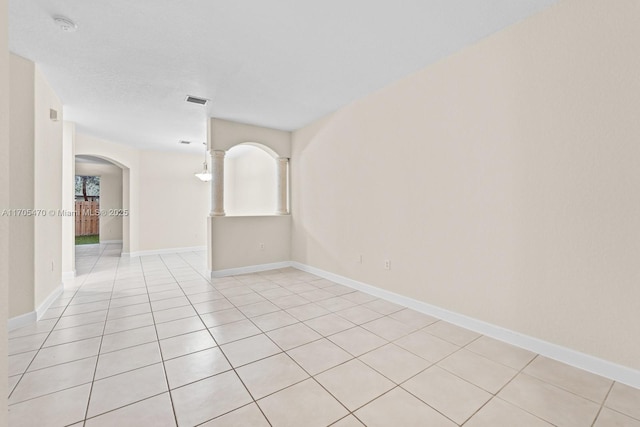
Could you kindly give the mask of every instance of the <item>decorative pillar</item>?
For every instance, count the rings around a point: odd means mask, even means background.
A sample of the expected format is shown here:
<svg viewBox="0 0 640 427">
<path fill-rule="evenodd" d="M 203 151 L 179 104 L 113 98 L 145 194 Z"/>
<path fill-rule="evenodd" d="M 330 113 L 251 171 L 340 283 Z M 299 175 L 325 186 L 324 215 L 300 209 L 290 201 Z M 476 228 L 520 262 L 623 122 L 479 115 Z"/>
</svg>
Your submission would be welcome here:
<svg viewBox="0 0 640 427">
<path fill-rule="evenodd" d="M 224 159 L 226 152 L 222 150 L 210 150 L 209 152 L 211 159 L 212 170 L 211 191 L 211 207 L 210 216 L 225 216 L 224 205 Z"/>
<path fill-rule="evenodd" d="M 285 215 L 289 214 L 288 205 L 288 174 L 289 158 L 279 157 L 277 160 L 277 208 L 276 213 L 280 215 Z"/>
</svg>

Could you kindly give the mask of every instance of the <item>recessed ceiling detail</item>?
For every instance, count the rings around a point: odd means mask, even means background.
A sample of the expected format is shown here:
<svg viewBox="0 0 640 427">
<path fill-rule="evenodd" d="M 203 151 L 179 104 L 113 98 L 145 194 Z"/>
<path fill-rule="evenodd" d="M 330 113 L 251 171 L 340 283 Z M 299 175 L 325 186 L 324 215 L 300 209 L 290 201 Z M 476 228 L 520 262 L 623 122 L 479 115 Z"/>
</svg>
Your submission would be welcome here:
<svg viewBox="0 0 640 427">
<path fill-rule="evenodd" d="M 76 123 L 77 131 L 143 149 L 178 149 L 177 140 L 203 141 L 207 135 L 207 116 L 286 130 L 294 130 L 390 84 L 554 4 L 558 0 L 411 0 L 401 3 L 390 0 L 327 0 L 314 2 L 290 0 L 271 1 L 257 0 L 230 1 L 216 0 L 182 2 L 173 0 L 111 0 L 107 1 L 11 0 L 9 4 L 9 45 L 11 51 L 35 62 L 64 103 L 64 118 Z M 52 23 L 52 11 L 80 23 L 82 30 L 69 37 Z M 216 100 L 198 108 L 184 101 L 186 94 L 197 94 L 196 98 Z M 198 143 L 186 148 L 194 153 L 202 151 Z"/>
</svg>

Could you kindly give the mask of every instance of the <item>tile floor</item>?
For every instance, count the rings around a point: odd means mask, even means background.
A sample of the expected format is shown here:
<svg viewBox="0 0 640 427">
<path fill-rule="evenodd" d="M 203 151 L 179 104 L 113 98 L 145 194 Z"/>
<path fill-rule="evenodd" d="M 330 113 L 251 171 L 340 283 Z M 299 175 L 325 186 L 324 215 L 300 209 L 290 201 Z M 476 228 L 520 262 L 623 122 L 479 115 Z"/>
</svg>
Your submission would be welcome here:
<svg viewBox="0 0 640 427">
<path fill-rule="evenodd" d="M 640 391 L 562 364 L 298 270 L 288 269 L 210 280 L 203 275 L 204 253 L 192 253 L 120 259 L 120 246 L 113 245 L 77 248 L 77 277 L 38 323 L 11 332 L 9 344 L 10 426 L 257 426 L 469 426 L 640 426 Z"/>
</svg>

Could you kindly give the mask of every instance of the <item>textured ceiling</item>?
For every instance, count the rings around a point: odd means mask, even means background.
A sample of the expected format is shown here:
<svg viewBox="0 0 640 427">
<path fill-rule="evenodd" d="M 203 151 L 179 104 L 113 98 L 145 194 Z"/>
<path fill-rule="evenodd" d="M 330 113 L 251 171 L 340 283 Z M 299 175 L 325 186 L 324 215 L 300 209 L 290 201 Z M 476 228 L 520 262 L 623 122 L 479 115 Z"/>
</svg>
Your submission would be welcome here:
<svg viewBox="0 0 640 427">
<path fill-rule="evenodd" d="M 146 149 L 175 149 L 185 151 L 202 151 L 202 144 L 179 145 L 181 139 L 203 142 L 206 138 L 206 118 L 211 116 L 286 130 L 298 128 L 553 4 L 557 0 L 406 0 L 401 2 L 386 0 L 113 0 L 105 1 L 75 0 L 10 0 L 10 50 L 35 61 L 63 101 L 65 119 L 76 122 L 79 130 L 100 137 Z M 76 33 L 63 33 L 51 20 L 54 15 L 67 16 L 79 25 Z M 187 94 L 211 99 L 210 105 L 204 107 L 183 102 Z"/>
</svg>

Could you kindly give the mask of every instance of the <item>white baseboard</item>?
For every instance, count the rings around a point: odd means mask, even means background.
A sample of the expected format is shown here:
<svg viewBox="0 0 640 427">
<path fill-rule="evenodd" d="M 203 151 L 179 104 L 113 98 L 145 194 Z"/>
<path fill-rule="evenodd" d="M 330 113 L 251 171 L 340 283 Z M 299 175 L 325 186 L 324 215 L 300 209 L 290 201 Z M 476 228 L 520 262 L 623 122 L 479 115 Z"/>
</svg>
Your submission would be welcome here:
<svg viewBox="0 0 640 427">
<path fill-rule="evenodd" d="M 27 313 L 8 319 L 7 324 L 8 331 L 12 331 L 14 330 L 33 323 L 37 321 L 37 315 L 35 311 L 30 311 L 32 312 Z"/>
<path fill-rule="evenodd" d="M 550 358 L 636 388 L 640 388 L 640 371 L 533 337 L 529 336 L 460 314 L 373 286 L 310 266 L 293 261 L 290 265 L 301 270 L 386 300 L 438 318 L 459 326 Z"/>
<path fill-rule="evenodd" d="M 123 242 L 123 240 L 100 240 L 100 244 L 122 244 Z"/>
<path fill-rule="evenodd" d="M 280 262 L 265 264 L 242 267 L 220 270 L 209 271 L 210 277 L 214 278 L 218 278 L 236 275 L 246 274 L 259 272 L 283 268 L 291 267 L 292 263 L 289 261 L 283 261 L 285 262 Z"/>
<path fill-rule="evenodd" d="M 61 283 L 57 288 L 52 291 L 48 297 L 44 300 L 36 310 L 37 318 L 39 321 L 42 317 L 53 302 L 63 293 L 64 289 L 64 285 Z"/>
<path fill-rule="evenodd" d="M 75 278 L 76 276 L 76 270 L 72 270 L 72 271 L 63 272 L 62 275 L 63 282 L 65 280 L 70 280 Z"/>
<path fill-rule="evenodd" d="M 193 247 L 189 247 L 173 248 L 153 250 L 140 251 L 130 252 L 124 252 L 120 255 L 123 257 L 136 257 L 152 255 L 170 254 L 175 253 L 193 252 L 206 251 L 206 246 L 197 246 Z"/>
<path fill-rule="evenodd" d="M 8 319 L 7 326 L 8 324 L 8 332 L 33 323 L 40 319 L 53 302 L 63 293 L 63 284 L 60 284 L 43 302 L 36 310 Z"/>
</svg>

